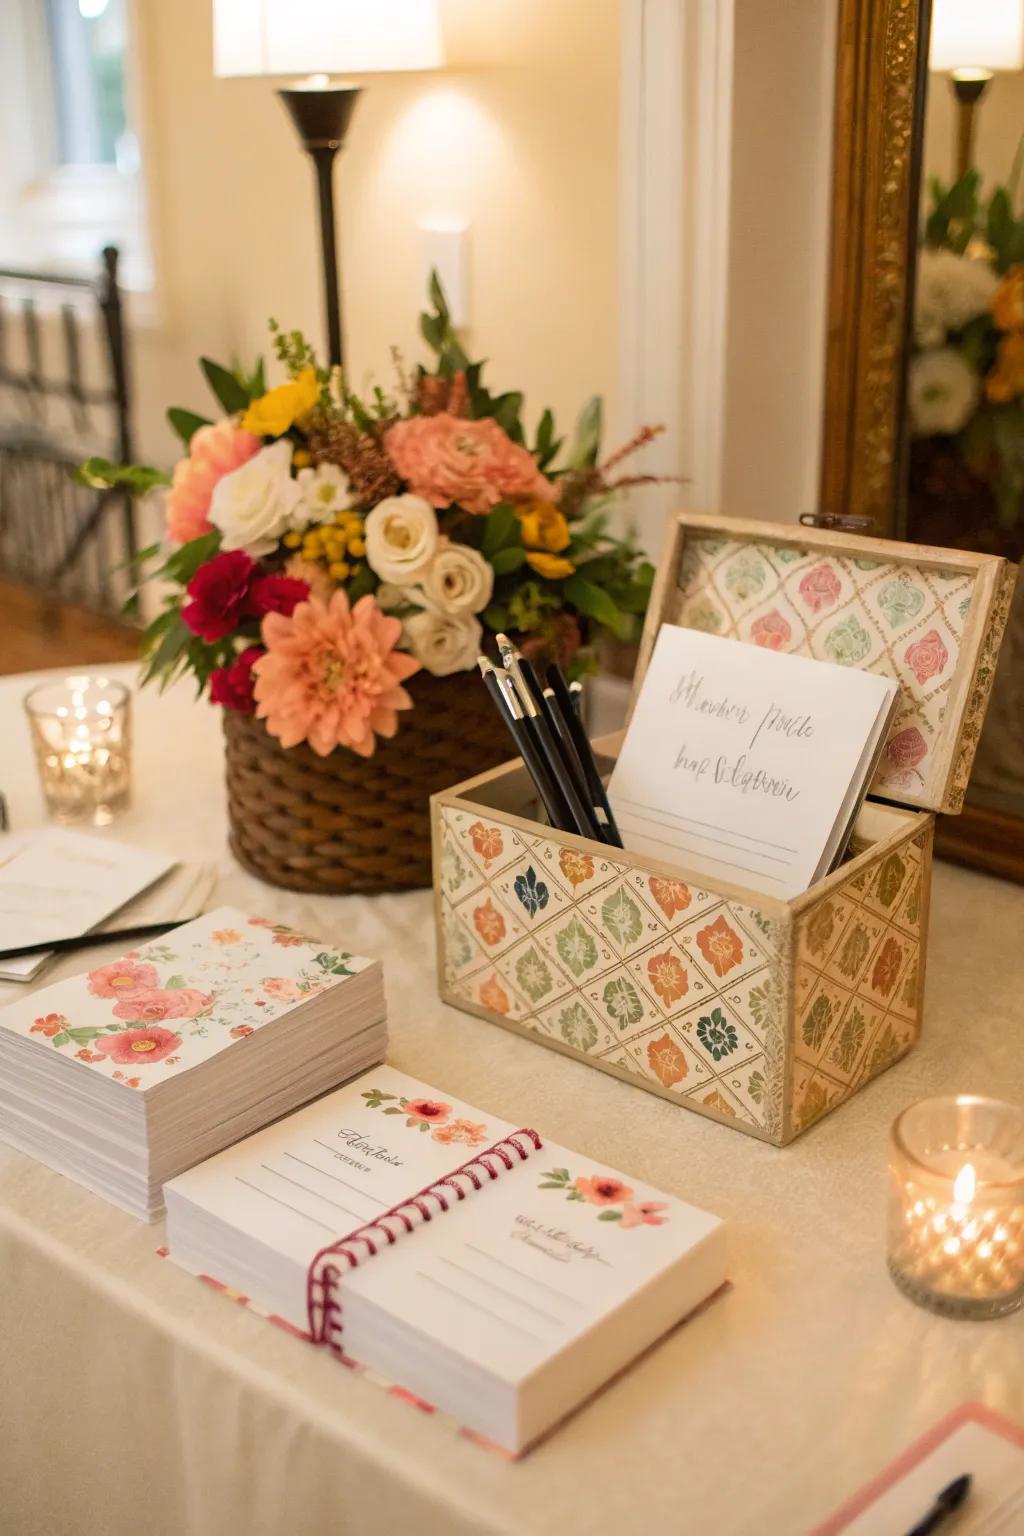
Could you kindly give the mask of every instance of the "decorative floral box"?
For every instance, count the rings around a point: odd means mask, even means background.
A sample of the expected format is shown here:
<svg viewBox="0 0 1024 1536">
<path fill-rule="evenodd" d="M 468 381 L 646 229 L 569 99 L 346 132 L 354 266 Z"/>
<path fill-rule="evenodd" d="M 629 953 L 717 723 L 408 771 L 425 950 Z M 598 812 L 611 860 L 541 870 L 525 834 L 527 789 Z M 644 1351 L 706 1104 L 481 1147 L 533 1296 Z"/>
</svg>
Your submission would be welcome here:
<svg viewBox="0 0 1024 1536">
<path fill-rule="evenodd" d="M 445 1001 L 777 1146 L 786 1144 L 904 1054 L 920 1033 L 934 810 L 960 810 L 986 706 L 1016 572 L 1000 559 L 776 524 L 682 515 L 673 520 L 648 615 L 636 678 L 640 682 L 662 621 L 710 631 L 742 641 L 895 675 L 903 686 L 900 705 L 845 863 L 798 898 L 783 902 L 735 885 L 688 878 L 686 870 L 552 829 L 538 821 L 533 787 L 519 759 L 434 797 L 432 804 L 439 979 Z M 621 736 L 596 743 L 610 771 Z"/>
</svg>

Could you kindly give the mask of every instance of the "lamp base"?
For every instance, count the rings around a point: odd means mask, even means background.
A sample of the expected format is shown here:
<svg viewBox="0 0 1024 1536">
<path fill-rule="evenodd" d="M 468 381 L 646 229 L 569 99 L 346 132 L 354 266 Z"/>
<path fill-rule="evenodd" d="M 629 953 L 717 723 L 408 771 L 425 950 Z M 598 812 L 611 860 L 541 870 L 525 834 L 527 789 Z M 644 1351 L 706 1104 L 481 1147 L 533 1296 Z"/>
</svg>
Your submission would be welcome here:
<svg viewBox="0 0 1024 1536">
<path fill-rule="evenodd" d="M 313 161 L 317 180 L 329 363 L 340 367 L 343 362 L 340 279 L 336 242 L 333 185 L 333 164 L 335 156 L 344 143 L 360 91 L 356 85 L 324 88 L 285 88 L 277 92 L 293 122 L 303 146 Z"/>
</svg>

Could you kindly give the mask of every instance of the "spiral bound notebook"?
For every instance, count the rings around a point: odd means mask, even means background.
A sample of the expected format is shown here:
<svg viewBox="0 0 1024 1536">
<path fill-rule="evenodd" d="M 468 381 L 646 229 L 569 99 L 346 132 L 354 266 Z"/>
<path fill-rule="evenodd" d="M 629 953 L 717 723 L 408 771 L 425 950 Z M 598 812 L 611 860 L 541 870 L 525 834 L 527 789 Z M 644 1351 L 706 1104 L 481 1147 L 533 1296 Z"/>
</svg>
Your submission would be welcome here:
<svg viewBox="0 0 1024 1536">
<path fill-rule="evenodd" d="M 513 1454 L 520 1453 L 717 1290 L 726 1281 L 723 1225 L 717 1218 L 549 1141 L 539 1132 L 499 1120 L 385 1064 L 174 1180 L 165 1187 L 170 1258 L 250 1302 L 255 1308 L 449 1415 L 472 1433 Z"/>
</svg>

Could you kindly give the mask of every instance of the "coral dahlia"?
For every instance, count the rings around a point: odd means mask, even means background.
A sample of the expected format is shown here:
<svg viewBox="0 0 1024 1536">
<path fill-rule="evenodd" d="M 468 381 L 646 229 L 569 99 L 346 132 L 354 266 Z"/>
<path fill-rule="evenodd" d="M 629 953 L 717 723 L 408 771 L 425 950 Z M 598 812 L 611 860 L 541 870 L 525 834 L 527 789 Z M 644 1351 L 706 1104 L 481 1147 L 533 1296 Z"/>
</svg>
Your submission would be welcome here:
<svg viewBox="0 0 1024 1536">
<path fill-rule="evenodd" d="M 376 736 L 392 737 L 397 729 L 397 711 L 412 708 L 412 699 L 400 684 L 419 669 L 419 661 L 394 649 L 402 634 L 401 621 L 382 612 L 371 595 L 364 596 L 351 607 L 347 595 L 338 589 L 327 603 L 313 597 L 298 605 L 290 617 L 274 612 L 263 619 L 262 636 L 268 652 L 254 663 L 256 714 L 266 721 L 268 731 L 286 748 L 307 741 L 316 753 L 324 757 L 340 744 L 368 758 L 376 748 Z"/>
</svg>

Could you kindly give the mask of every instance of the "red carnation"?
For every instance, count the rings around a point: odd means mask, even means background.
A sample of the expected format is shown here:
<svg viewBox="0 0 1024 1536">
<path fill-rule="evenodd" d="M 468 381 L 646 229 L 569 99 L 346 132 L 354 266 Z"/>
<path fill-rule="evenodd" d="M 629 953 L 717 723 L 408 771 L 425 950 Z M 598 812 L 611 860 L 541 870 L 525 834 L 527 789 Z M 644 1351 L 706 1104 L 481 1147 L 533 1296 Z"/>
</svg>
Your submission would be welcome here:
<svg viewBox="0 0 1024 1536">
<path fill-rule="evenodd" d="M 209 643 L 222 639 L 236 628 L 245 614 L 253 563 L 250 557 L 240 550 L 219 553 L 198 569 L 186 587 L 187 595 L 193 600 L 182 608 L 182 619 L 191 631 Z"/>
<path fill-rule="evenodd" d="M 303 580 L 275 574 L 258 576 L 252 583 L 246 608 L 247 613 L 259 618 L 270 612 L 280 613 L 287 618 L 291 616 L 298 603 L 306 600 L 310 593 L 309 584 Z"/>
<path fill-rule="evenodd" d="M 251 646 L 239 654 L 232 664 L 215 670 L 210 676 L 210 698 L 212 703 L 250 714 L 254 709 L 252 668 L 255 661 L 265 653 L 261 646 Z"/>
</svg>

